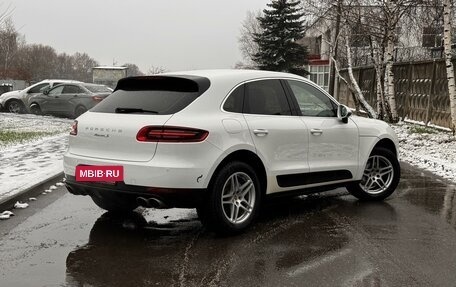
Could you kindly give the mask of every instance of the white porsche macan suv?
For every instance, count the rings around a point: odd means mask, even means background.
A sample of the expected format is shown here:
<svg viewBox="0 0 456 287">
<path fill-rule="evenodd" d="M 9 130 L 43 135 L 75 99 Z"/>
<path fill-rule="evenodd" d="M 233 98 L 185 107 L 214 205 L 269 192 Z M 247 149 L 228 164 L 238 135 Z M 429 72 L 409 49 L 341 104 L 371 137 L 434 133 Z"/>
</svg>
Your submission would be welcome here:
<svg viewBox="0 0 456 287">
<path fill-rule="evenodd" d="M 317 85 L 302 77 L 287 73 L 241 70 L 208 70 L 165 74 L 154 76 L 125 78 L 120 80 L 113 94 L 76 120 L 70 133 L 69 148 L 64 157 L 64 169 L 68 191 L 77 195 L 89 195 L 98 206 L 109 211 L 131 211 L 139 206 L 160 208 L 175 207 L 197 208 L 198 216 L 206 227 L 219 233 L 233 233 L 245 230 L 257 216 L 263 200 L 268 196 L 306 194 L 345 186 L 355 197 L 364 200 L 381 200 L 392 194 L 399 182 L 398 141 L 392 129 L 382 121 L 352 116 L 349 108 L 340 104 Z M 122 178 L 115 181 L 79 181 L 76 172 L 80 166 L 98 167 L 115 166 L 123 168 Z"/>
</svg>

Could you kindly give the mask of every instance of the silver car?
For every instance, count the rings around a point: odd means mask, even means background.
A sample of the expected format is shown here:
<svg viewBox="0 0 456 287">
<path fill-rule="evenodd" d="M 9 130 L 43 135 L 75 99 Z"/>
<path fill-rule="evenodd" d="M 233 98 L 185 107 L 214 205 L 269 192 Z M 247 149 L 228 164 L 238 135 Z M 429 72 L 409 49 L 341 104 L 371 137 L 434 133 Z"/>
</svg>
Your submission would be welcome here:
<svg viewBox="0 0 456 287">
<path fill-rule="evenodd" d="M 66 83 L 83 83 L 79 81 L 58 79 L 47 79 L 21 90 L 19 90 L 6 92 L 0 95 L 0 110 L 5 110 L 9 112 L 16 113 L 23 113 L 27 112 L 27 103 L 32 96 L 42 93 L 44 90 L 52 88 L 59 84 Z"/>
<path fill-rule="evenodd" d="M 70 83 L 66 84 L 60 84 L 49 90 L 45 90 L 42 94 L 34 95 L 29 99 L 28 104 L 30 112 L 34 114 L 50 114 L 67 116 L 76 118 L 93 107 L 107 96 L 112 93 L 112 89 L 104 85 L 91 84 L 85 83 Z"/>
</svg>

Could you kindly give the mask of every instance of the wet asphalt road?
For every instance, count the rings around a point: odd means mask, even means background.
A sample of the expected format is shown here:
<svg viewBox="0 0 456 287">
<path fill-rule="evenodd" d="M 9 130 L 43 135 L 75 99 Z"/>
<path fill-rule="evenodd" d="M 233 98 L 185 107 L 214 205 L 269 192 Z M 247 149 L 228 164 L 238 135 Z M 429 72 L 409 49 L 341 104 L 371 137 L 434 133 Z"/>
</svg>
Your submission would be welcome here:
<svg viewBox="0 0 456 287">
<path fill-rule="evenodd" d="M 204 230 L 198 221 L 194 210 L 148 210 L 121 217 L 106 213 L 96 207 L 88 197 L 72 196 L 61 189 L 49 195 L 40 197 L 29 209 L 16 211 L 16 217 L 0 223 L 0 286 L 240 286 L 456 286 L 456 186 L 403 164 L 403 178 L 397 192 L 387 201 L 380 203 L 359 202 L 345 193 L 343 189 L 327 194 L 280 200 L 268 203 L 258 223 L 246 233 L 234 237 L 222 238 Z"/>
</svg>

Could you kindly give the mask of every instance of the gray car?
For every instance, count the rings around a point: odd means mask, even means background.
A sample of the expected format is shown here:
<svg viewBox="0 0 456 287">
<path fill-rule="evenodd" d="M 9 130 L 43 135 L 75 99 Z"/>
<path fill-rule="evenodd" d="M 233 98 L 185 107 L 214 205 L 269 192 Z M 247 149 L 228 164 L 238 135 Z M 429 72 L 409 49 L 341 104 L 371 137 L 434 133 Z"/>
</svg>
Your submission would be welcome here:
<svg viewBox="0 0 456 287">
<path fill-rule="evenodd" d="M 76 118 L 93 107 L 113 92 L 108 86 L 84 83 L 72 83 L 70 84 L 61 84 L 56 86 L 49 90 L 44 91 L 43 93 L 33 96 L 29 99 L 28 104 L 31 113 L 36 114 L 50 114 L 67 116 Z"/>
</svg>

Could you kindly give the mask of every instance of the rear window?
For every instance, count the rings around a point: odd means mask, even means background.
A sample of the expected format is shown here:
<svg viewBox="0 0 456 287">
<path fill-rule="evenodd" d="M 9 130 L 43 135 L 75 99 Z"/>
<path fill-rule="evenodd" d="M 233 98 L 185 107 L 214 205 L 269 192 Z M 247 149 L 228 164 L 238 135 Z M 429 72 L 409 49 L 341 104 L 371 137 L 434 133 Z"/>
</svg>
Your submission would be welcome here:
<svg viewBox="0 0 456 287">
<path fill-rule="evenodd" d="M 108 97 L 91 109 L 92 112 L 113 113 L 132 113 L 159 114 L 163 115 L 176 113 L 185 108 L 209 88 L 210 83 L 207 78 L 186 76 L 152 76 L 148 77 L 136 77 L 121 79 L 118 83 L 114 92 Z"/>
</svg>

